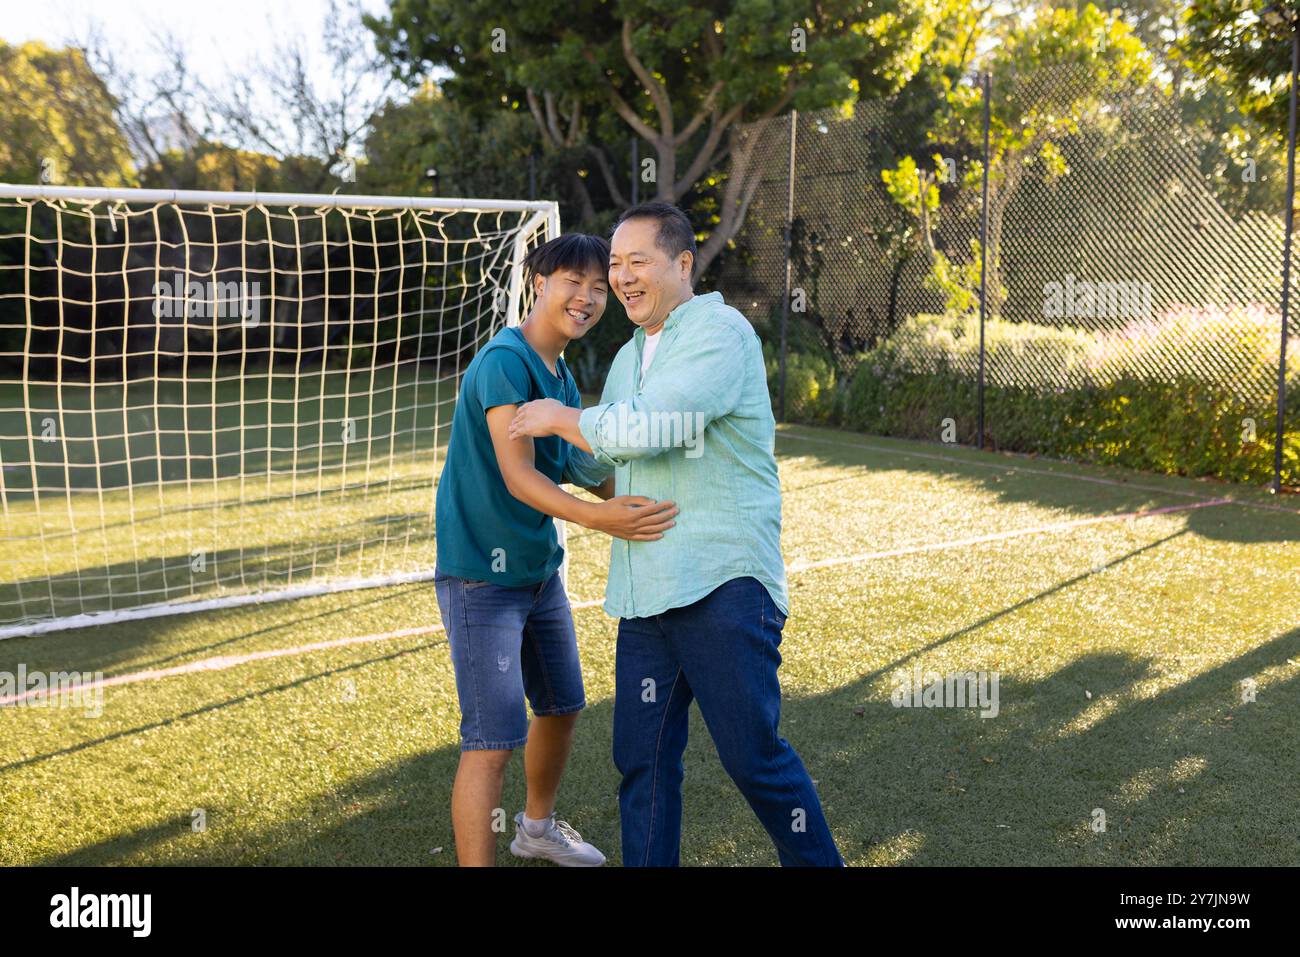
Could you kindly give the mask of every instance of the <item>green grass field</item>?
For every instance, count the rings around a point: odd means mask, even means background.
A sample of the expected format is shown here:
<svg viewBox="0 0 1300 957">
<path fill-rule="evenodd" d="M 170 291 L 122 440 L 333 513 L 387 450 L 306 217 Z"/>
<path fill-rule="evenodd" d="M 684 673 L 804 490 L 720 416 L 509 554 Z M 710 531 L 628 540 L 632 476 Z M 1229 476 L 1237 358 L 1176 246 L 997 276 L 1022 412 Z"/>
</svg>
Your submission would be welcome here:
<svg viewBox="0 0 1300 957">
<path fill-rule="evenodd" d="M 782 647 L 783 731 L 809 766 L 845 860 L 856 865 L 1300 865 L 1300 746 L 1300 516 L 1297 503 L 1246 489 L 806 428 L 786 428 L 778 439 L 792 608 Z M 0 707 L 0 864 L 455 864 L 448 805 L 458 750 L 457 698 L 431 581 L 0 641 L 0 672 L 77 670 L 125 679 L 105 690 L 102 716 L 67 707 Z M 558 811 L 618 864 L 617 771 L 610 756 L 615 623 L 597 606 L 575 611 L 588 699 Z M 683 864 L 774 865 L 776 852 L 721 767 L 696 709 L 687 756 Z M 896 672 L 988 671 L 1000 674 L 999 714 L 983 719 L 977 710 L 894 708 L 890 699 Z M 290 513 L 282 495 L 267 495 L 252 522 L 223 525 L 230 561 L 289 555 L 312 535 L 311 511 Z M 572 529 L 570 591 L 578 603 L 601 597 L 609 542 L 600 534 Z M 392 503 L 370 515 L 361 504 L 323 497 L 313 514 L 333 527 L 392 517 L 431 542 L 420 504 Z M 503 802 L 509 817 L 523 805 L 522 761 L 514 759 Z M 516 865 L 507 836 L 500 841 L 499 863 Z M 1094 808 L 1105 811 L 1106 830 L 1093 831 Z M 192 829 L 193 811 L 204 811 L 207 830 Z M 75 560 L 60 556 L 64 585 Z M 1111 516 L 1174 508 L 1128 520 Z M 1231 503 L 1192 507 L 1229 494 Z"/>
</svg>

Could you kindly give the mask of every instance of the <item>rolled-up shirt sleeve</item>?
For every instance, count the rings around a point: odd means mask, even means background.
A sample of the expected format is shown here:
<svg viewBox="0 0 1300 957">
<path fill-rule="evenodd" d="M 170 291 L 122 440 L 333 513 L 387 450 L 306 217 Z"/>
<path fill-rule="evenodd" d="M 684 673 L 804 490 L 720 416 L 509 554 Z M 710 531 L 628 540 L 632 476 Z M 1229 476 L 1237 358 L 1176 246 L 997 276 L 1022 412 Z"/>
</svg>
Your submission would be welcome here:
<svg viewBox="0 0 1300 957">
<path fill-rule="evenodd" d="M 594 488 L 602 484 L 614 471 L 615 466 L 597 461 L 594 456 L 579 448 L 571 447 L 563 475 L 563 482 L 585 488 Z"/>
<path fill-rule="evenodd" d="M 674 448 L 696 448 L 708 423 L 735 410 L 743 390 L 742 357 L 747 346 L 740 332 L 729 328 L 710 325 L 675 342 L 670 361 L 652 381 L 628 400 L 601 403 L 580 413 L 578 428 L 591 448 L 595 462 L 616 468 L 638 458 L 652 457 Z"/>
</svg>

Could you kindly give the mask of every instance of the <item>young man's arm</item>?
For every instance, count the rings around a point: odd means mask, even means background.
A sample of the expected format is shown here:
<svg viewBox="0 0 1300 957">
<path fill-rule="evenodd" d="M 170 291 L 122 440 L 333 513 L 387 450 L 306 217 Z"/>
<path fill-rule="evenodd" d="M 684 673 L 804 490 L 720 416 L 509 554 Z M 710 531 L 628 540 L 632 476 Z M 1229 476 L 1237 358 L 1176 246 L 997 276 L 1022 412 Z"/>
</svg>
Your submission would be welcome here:
<svg viewBox="0 0 1300 957">
<path fill-rule="evenodd" d="M 603 500 L 607 500 L 615 496 L 615 481 L 612 475 L 607 478 L 599 485 L 586 489 Z"/>
<path fill-rule="evenodd" d="M 613 467 L 599 462 L 588 452 L 578 448 L 570 447 L 568 453 L 563 471 L 562 482 L 590 490 L 603 486 L 608 480 L 612 479 L 615 471 Z"/>
<path fill-rule="evenodd" d="M 664 531 L 676 524 L 672 519 L 678 510 L 672 501 L 658 502 L 642 496 L 601 497 L 609 500 L 598 503 L 587 502 L 567 493 L 535 468 L 533 438 L 513 439 L 509 438 L 509 426 L 518 407 L 512 405 L 498 405 L 487 410 L 486 417 L 499 468 L 509 491 L 516 499 L 545 514 L 601 531 L 616 537 L 636 541 L 650 541 L 662 538 Z M 612 477 L 596 489 L 612 490 Z"/>
</svg>

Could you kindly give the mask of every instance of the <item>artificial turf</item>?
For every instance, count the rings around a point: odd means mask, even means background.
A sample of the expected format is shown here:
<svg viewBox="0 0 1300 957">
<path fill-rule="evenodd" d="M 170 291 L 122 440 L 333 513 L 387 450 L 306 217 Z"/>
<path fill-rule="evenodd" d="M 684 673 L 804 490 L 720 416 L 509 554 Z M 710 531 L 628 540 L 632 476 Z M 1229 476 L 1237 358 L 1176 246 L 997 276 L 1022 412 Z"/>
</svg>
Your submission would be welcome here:
<svg viewBox="0 0 1300 957">
<path fill-rule="evenodd" d="M 1300 859 L 1300 603 L 1300 505 L 1237 487 L 790 426 L 777 441 L 784 500 L 783 535 L 792 606 L 782 645 L 783 733 L 808 765 L 844 859 L 854 865 L 1295 865 Z M 209 662 L 209 667 L 108 687 L 99 717 L 72 707 L 0 707 L 0 864 L 454 864 L 448 799 L 459 752 L 455 685 L 431 581 L 0 640 L 0 671 L 77 671 L 123 676 Z M 619 864 L 617 774 L 610 755 L 615 624 L 598 606 L 575 610 L 589 706 L 581 719 L 557 811 Z M 776 852 L 717 759 L 697 709 L 692 709 L 681 862 L 692 865 L 775 865 Z M 268 495 L 253 522 L 222 526 L 229 561 L 244 562 L 259 553 L 290 556 L 323 522 L 333 529 L 400 516 L 399 529 L 429 543 L 433 530 L 416 520 L 428 503 L 320 504 L 315 527 Z M 898 708 L 890 700 L 896 677 L 918 666 L 925 672 L 997 672 L 1000 698 L 996 718 L 972 708 Z M 577 603 L 601 597 L 609 542 L 599 533 L 570 529 L 570 591 Z M 514 759 L 503 798 L 508 819 L 523 803 L 522 761 Z M 1178 511 L 1061 527 L 1061 523 L 1171 507 Z M 511 857 L 500 840 L 499 864 L 552 866 Z M 368 636 L 389 636 L 313 649 L 302 646 Z M 1187 508 L 1228 495 L 1235 502 Z"/>
</svg>

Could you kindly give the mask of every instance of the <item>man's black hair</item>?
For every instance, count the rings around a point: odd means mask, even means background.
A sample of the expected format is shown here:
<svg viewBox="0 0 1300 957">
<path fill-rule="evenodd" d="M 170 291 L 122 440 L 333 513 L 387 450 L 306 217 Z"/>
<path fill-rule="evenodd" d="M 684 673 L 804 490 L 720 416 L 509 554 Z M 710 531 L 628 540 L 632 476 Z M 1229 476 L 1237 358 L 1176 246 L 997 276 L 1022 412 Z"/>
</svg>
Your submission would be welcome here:
<svg viewBox="0 0 1300 957">
<path fill-rule="evenodd" d="M 677 206 L 661 202 L 648 202 L 633 206 L 624 211 L 614 225 L 614 229 L 628 220 L 640 218 L 649 218 L 657 221 L 656 245 L 674 261 L 684 250 L 692 253 L 692 270 L 698 258 L 698 250 L 693 228 L 686 214 Z"/>
<path fill-rule="evenodd" d="M 531 282 L 534 275 L 549 276 L 558 270 L 569 269 L 582 273 L 594 270 L 604 276 L 608 275 L 610 250 L 608 241 L 598 236 L 576 232 L 562 235 L 531 250 L 524 261 L 527 282 Z"/>
</svg>

